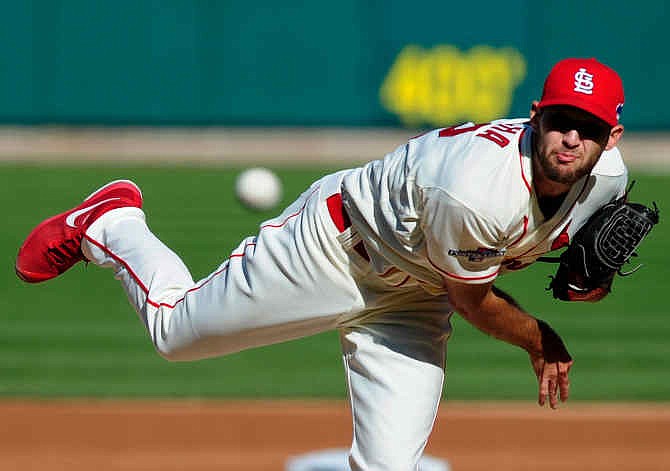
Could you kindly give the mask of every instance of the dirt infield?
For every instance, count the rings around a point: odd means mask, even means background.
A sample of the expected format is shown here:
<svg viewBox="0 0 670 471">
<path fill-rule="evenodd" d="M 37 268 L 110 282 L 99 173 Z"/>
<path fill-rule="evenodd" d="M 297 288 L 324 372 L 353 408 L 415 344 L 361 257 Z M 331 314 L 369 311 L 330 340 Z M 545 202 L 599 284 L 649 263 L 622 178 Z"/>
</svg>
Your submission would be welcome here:
<svg viewBox="0 0 670 471">
<path fill-rule="evenodd" d="M 288 457 L 315 450 L 346 447 L 350 440 L 351 422 L 346 402 L 150 402 L 86 401 L 74 402 L 52 401 L 45 402 L 5 401 L 0 403 L 0 470 L 35 471 L 175 471 L 282 470 Z M 557 411 L 544 410 L 532 404 L 446 403 L 442 406 L 427 449 L 427 454 L 448 460 L 453 471 L 495 470 L 500 471 L 560 470 L 619 471 L 658 471 L 670 469 L 670 405 L 568 405 Z"/>
</svg>

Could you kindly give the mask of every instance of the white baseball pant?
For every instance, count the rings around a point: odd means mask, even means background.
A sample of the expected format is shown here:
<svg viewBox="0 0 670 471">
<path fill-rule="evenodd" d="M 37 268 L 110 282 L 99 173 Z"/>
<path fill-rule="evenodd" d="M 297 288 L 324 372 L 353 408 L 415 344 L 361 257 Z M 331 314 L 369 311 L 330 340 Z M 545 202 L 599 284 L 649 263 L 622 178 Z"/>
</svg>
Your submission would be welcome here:
<svg viewBox="0 0 670 471">
<path fill-rule="evenodd" d="M 95 264 L 113 269 L 145 326 L 159 354 L 170 360 L 193 360 L 222 355 L 257 346 L 281 342 L 333 329 L 339 329 L 354 426 L 350 463 L 353 470 L 415 470 L 432 428 L 442 391 L 450 309 L 445 297 L 432 297 L 418 287 L 397 288 L 389 285 L 372 271 L 366 261 L 352 246 L 353 228 L 339 229 L 326 202 L 328 197 L 339 192 L 343 171 L 318 180 L 278 217 L 264 223 L 257 236 L 246 238 L 212 274 L 196 283 L 180 258 L 151 233 L 139 208 L 123 208 L 107 212 L 89 227 L 82 246 L 85 256 Z"/>
</svg>

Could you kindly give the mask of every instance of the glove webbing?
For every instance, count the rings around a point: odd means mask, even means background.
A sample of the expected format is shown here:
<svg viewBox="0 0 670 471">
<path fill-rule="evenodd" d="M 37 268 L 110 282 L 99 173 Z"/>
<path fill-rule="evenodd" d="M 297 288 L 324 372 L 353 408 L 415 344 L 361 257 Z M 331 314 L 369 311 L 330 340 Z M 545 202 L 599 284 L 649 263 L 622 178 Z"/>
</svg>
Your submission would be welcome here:
<svg viewBox="0 0 670 471">
<path fill-rule="evenodd" d="M 609 220 L 598 235 L 595 242 L 595 254 L 602 263 L 612 269 L 617 270 L 633 256 L 638 246 L 658 221 L 658 209 L 654 202 L 654 211 L 638 203 L 628 203 L 615 209 Z"/>
</svg>

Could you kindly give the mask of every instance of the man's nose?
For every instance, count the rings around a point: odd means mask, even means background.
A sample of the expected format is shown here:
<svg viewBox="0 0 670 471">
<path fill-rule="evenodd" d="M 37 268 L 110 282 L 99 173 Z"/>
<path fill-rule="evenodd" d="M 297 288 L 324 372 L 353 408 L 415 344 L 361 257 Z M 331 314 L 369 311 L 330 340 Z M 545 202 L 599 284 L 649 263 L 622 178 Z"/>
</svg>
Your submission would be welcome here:
<svg viewBox="0 0 670 471">
<path fill-rule="evenodd" d="M 571 147 L 576 147 L 581 142 L 581 137 L 578 131 L 574 129 L 569 130 L 563 134 L 563 141 L 566 146 Z"/>
</svg>

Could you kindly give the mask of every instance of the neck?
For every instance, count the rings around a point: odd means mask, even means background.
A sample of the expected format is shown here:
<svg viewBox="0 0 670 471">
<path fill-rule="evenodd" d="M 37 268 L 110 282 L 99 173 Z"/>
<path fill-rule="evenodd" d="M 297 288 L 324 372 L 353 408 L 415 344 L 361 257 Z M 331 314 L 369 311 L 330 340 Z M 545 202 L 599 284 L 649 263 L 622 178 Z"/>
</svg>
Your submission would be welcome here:
<svg viewBox="0 0 670 471">
<path fill-rule="evenodd" d="M 558 196 L 548 197 L 550 196 L 538 197 L 537 201 L 545 220 L 552 218 L 560 208 L 567 194 L 568 193 L 563 194 Z"/>
</svg>

